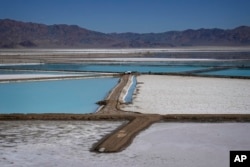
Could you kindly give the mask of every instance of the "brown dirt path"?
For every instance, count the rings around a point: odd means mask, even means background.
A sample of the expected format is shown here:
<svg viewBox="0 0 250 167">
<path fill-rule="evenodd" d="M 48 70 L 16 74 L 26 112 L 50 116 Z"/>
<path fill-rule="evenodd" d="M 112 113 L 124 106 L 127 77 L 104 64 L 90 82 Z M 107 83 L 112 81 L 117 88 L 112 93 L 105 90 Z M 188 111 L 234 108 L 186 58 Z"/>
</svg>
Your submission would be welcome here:
<svg viewBox="0 0 250 167">
<path fill-rule="evenodd" d="M 138 115 L 134 117 L 134 119 L 124 126 L 123 126 L 115 131 L 111 134 L 107 136 L 93 147 L 93 151 L 110 153 L 112 152 L 116 152 L 121 151 L 131 144 L 134 138 L 138 133 L 147 128 L 152 124 L 162 119 L 163 118 L 159 115 Z"/>
<path fill-rule="evenodd" d="M 114 88 L 105 101 L 106 105 L 105 105 L 96 113 L 99 114 L 123 114 L 127 112 L 122 111 L 118 108 L 119 104 L 119 97 L 123 89 L 127 83 L 130 77 L 130 75 L 123 75 L 120 79 L 120 81 L 118 85 Z"/>
<path fill-rule="evenodd" d="M 133 117 L 133 120 L 131 121 L 127 124 L 122 126 L 115 131 L 111 134 L 102 139 L 102 140 L 93 147 L 93 151 L 102 152 L 117 152 L 122 150 L 128 146 L 139 132 L 145 129 L 155 122 L 156 122 L 162 119 L 163 118 L 159 115 L 138 114 L 131 112 L 127 112 L 120 110 L 119 105 L 120 105 L 119 98 L 122 91 L 131 77 L 131 75 L 123 75 L 120 80 L 119 84 L 115 87 L 106 100 L 106 105 L 96 114 L 116 114 L 129 115 Z"/>
</svg>

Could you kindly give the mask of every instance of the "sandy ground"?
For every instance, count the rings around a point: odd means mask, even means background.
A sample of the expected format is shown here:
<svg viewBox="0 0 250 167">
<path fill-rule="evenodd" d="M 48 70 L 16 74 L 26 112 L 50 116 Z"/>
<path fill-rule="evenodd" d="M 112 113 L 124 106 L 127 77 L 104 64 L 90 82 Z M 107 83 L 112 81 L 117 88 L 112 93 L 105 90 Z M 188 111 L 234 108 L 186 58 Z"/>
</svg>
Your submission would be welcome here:
<svg viewBox="0 0 250 167">
<path fill-rule="evenodd" d="M 200 51 L 206 52 L 210 52 L 237 51 L 250 51 L 249 47 L 228 47 L 218 46 L 220 47 L 212 46 L 198 46 L 196 47 L 187 47 L 167 48 L 133 48 L 113 49 L 63 49 L 0 49 L 0 55 L 22 55 L 35 54 L 42 55 L 40 54 L 46 55 L 51 54 L 58 55 L 71 53 L 72 54 L 80 54 L 99 53 L 127 53 L 146 53 L 150 52 L 151 53 L 172 52 L 202 52 Z"/>
<path fill-rule="evenodd" d="M 250 114 L 250 88 L 250 80 L 236 79 L 211 78 L 193 77 L 171 76 L 142 75 L 137 77 L 138 84 L 137 89 L 137 93 L 134 97 L 133 104 L 128 105 L 124 105 L 122 109 L 128 111 L 132 111 L 144 113 L 173 114 Z"/>
<path fill-rule="evenodd" d="M 226 52 L 248 52 L 250 51 L 249 47 L 208 47 L 191 47 L 169 48 L 139 48 L 117 49 L 0 49 L 0 64 L 4 64 L 6 63 L 10 64 L 15 63 L 36 63 L 61 62 L 61 63 L 65 62 L 69 63 L 70 62 L 74 62 L 76 63 L 88 61 L 110 61 L 108 58 L 116 58 L 112 61 L 120 61 L 119 58 L 124 57 L 128 58 L 127 61 L 138 61 L 138 59 L 129 59 L 132 57 L 143 57 L 146 55 L 158 53 L 200 53 L 200 52 L 204 53 L 215 52 L 219 53 Z M 216 55 L 208 58 L 218 58 Z M 151 61 L 153 60 L 147 59 L 143 61 Z M 204 58 L 202 55 L 200 58 Z M 237 58 L 242 58 L 241 56 Z M 245 56 L 242 57 L 246 58 Z M 101 59 L 94 59 L 99 58 Z M 159 61 L 160 59 L 156 60 Z M 108 59 L 102 59 L 106 58 Z"/>
<path fill-rule="evenodd" d="M 91 145 L 103 136 L 119 126 L 121 122 L 101 122 L 63 121 L 4 121 L 0 123 L 1 136 L 0 141 L 0 163 L 2 167 L 24 167 L 61 166 L 71 166 L 80 167 L 85 166 L 92 167 L 111 167 L 115 166 L 124 167 L 130 166 L 141 167 L 149 167 L 153 166 L 162 167 L 168 166 L 181 167 L 185 166 L 190 167 L 197 166 L 201 167 L 222 166 L 229 166 L 229 150 L 250 150 L 250 123 L 161 123 L 155 124 L 135 138 L 131 146 L 122 152 L 113 154 L 102 154 L 89 152 Z"/>
</svg>

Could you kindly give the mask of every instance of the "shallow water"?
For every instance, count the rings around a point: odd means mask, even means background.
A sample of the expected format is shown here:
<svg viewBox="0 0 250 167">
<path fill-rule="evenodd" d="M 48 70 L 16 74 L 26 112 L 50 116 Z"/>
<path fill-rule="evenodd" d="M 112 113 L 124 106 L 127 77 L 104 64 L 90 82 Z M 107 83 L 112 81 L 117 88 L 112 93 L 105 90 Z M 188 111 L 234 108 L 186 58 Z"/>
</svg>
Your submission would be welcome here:
<svg viewBox="0 0 250 167">
<path fill-rule="evenodd" d="M 145 62 L 141 61 L 139 62 L 111 62 L 113 61 L 105 62 L 80 63 L 78 64 L 51 64 L 29 65 L 22 65 L 14 66 L 16 65 L 7 66 L 9 65 L 0 66 L 0 74 L 4 69 L 13 70 L 30 70 L 53 71 L 61 71 L 68 72 L 66 71 L 77 72 L 106 72 L 117 73 L 115 72 L 122 73 L 128 71 L 138 72 L 143 73 L 184 73 L 188 72 L 191 73 L 195 73 L 198 71 L 204 70 L 202 74 L 207 75 L 211 75 L 215 74 L 215 75 L 236 76 L 250 76 L 250 60 L 226 60 L 228 59 L 222 60 L 215 59 L 207 60 L 196 60 L 182 61 L 177 59 L 176 61 L 163 61 Z M 205 72 L 205 71 L 214 67 L 229 67 L 233 69 L 229 70 L 222 71 L 222 70 L 210 72 L 209 73 Z M 239 68 L 237 67 L 247 67 L 245 68 Z"/>
<path fill-rule="evenodd" d="M 26 74 L 41 74 L 56 75 L 75 75 L 75 74 L 83 76 L 90 76 L 95 74 L 99 74 L 98 73 L 84 72 L 72 72 L 56 71 L 43 71 L 27 70 L 10 70 L 0 69 L 0 75 L 9 74 L 21 74 L 19 75 Z"/>
<path fill-rule="evenodd" d="M 92 79 L 70 80 L 44 81 L 40 82 L 32 82 L 10 83 L 0 83 L 0 113 L 88 113 L 95 112 L 99 106 L 95 103 L 98 101 L 103 100 L 112 89 L 118 82 L 119 78 L 90 78 Z"/>
<path fill-rule="evenodd" d="M 199 74 L 210 75 L 225 76 L 238 76 L 249 77 L 250 75 L 250 68 L 232 68 L 234 69 L 220 70 L 211 72 L 201 73 Z"/>
<path fill-rule="evenodd" d="M 198 70 L 206 68 L 206 67 L 197 66 L 187 65 L 174 66 L 165 64 L 161 65 L 153 63 L 151 64 L 139 64 L 129 63 L 131 64 L 126 63 L 118 64 L 111 63 L 109 64 L 51 64 L 33 65 L 13 66 L 6 66 L 5 68 L 13 69 L 44 70 L 56 71 L 60 70 L 65 71 L 74 71 L 101 72 L 118 72 L 135 71 L 143 73 L 154 72 L 171 72 L 169 73 L 178 72 L 184 72 L 189 71 Z"/>
<path fill-rule="evenodd" d="M 124 99 L 126 103 L 131 103 L 133 99 L 133 95 L 136 88 L 137 83 L 136 78 L 137 77 L 133 76 L 131 85 L 130 86 L 126 95 Z"/>
</svg>

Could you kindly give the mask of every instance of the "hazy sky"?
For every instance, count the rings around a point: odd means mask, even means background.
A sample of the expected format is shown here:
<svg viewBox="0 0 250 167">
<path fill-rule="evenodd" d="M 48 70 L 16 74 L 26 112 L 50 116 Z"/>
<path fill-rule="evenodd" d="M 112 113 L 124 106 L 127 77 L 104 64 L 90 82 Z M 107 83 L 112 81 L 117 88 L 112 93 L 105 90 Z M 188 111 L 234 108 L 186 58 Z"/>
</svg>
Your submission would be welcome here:
<svg viewBox="0 0 250 167">
<path fill-rule="evenodd" d="M 163 32 L 171 30 L 197 29 L 200 28 L 222 28 L 227 29 L 234 28 L 240 25 L 246 25 L 250 26 L 250 0 L 0 0 L 0 19 L 8 18 L 28 22 L 34 22 L 48 24 L 71 24 L 78 25 L 85 28 L 97 31 L 109 33 L 110 32 L 137 32 L 141 33 L 150 32 Z"/>
</svg>

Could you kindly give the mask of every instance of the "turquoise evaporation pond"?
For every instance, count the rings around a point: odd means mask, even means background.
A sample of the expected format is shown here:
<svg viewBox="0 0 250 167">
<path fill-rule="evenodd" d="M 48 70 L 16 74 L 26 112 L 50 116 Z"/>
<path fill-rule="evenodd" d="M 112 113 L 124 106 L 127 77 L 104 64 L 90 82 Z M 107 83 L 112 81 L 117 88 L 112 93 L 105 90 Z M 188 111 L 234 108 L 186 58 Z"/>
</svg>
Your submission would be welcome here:
<svg viewBox="0 0 250 167">
<path fill-rule="evenodd" d="M 8 70 L 0 69 L 0 75 L 3 74 L 60 74 L 62 73 L 56 72 L 52 71 L 54 72 L 42 71 L 34 71 L 30 70 L 28 71 L 14 70 Z M 68 73 L 64 73 L 62 74 L 67 74 Z"/>
<path fill-rule="evenodd" d="M 9 74 L 47 74 L 51 75 L 53 74 L 58 75 L 62 74 L 60 75 L 70 75 L 79 74 L 77 75 L 81 74 L 83 77 L 83 75 L 86 76 L 90 76 L 94 74 L 90 72 L 73 72 L 57 71 L 46 71 L 48 70 L 44 71 L 28 70 L 10 70 L 0 69 L 0 75 Z"/>
<path fill-rule="evenodd" d="M 46 70 L 55 71 L 59 70 L 66 71 L 71 71 L 100 72 L 120 72 L 131 71 L 135 71 L 143 73 L 154 72 L 160 72 L 158 73 L 165 72 L 173 73 L 178 72 L 184 72 L 196 70 L 206 69 L 207 67 L 198 66 L 186 65 L 148 65 L 128 64 L 44 64 L 40 65 L 36 65 L 10 66 L 5 66 L 5 68 L 14 69 L 18 69 L 39 70 Z"/>
<path fill-rule="evenodd" d="M 250 68 L 234 68 L 232 69 L 220 70 L 216 71 L 201 73 L 199 74 L 211 75 L 226 76 L 239 76 L 246 77 L 250 77 Z"/>
<path fill-rule="evenodd" d="M 0 83 L 0 114 L 13 113 L 75 113 L 91 113 L 96 111 L 99 107 L 96 102 L 104 99 L 112 88 L 118 83 L 119 78 L 90 78 L 92 79 L 69 80 L 46 81 L 34 82 L 5 83 Z"/>
</svg>

